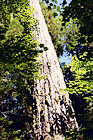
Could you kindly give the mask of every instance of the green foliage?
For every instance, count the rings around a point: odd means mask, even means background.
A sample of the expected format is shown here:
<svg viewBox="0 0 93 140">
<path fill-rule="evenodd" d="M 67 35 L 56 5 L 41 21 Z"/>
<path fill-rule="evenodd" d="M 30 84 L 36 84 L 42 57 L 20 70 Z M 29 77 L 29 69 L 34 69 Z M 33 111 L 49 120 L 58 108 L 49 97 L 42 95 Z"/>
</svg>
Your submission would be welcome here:
<svg viewBox="0 0 93 140">
<path fill-rule="evenodd" d="M 36 107 L 32 105 L 34 101 L 35 103 L 35 99 L 33 97 L 34 92 L 33 86 L 34 88 L 34 81 L 40 76 L 38 76 L 41 64 L 37 57 L 44 47 L 39 50 L 37 48 L 38 44 L 39 45 L 37 40 L 35 40 L 36 35 L 35 34 L 36 29 L 37 31 L 37 26 L 38 22 L 37 21 L 33 16 L 34 10 L 31 6 L 30 8 L 27 0 L 13 1 L 10 0 L 6 1 L 3 0 L 0 4 L 0 102 L 1 100 L 0 108 L 1 112 L 0 117 L 0 135 L 1 133 L 0 139 L 4 140 L 20 140 L 31 139 L 31 138 L 33 134 L 33 109 Z"/>
<path fill-rule="evenodd" d="M 93 38 L 92 34 L 93 30 L 92 24 L 93 26 L 93 19 L 92 21 L 93 15 L 93 11 L 92 13 L 93 5 L 93 1 L 91 0 L 81 0 L 83 1 L 77 0 L 78 1 L 74 0 L 71 0 L 70 4 L 67 6 L 64 5 L 68 3 L 67 2 L 66 0 L 63 0 L 63 3 L 60 3 L 60 14 L 64 16 L 63 17 L 62 21 L 64 21 L 64 22 L 63 25 L 65 25 L 64 23 L 69 22 L 71 18 L 72 20 L 73 18 L 73 20 L 77 18 L 77 25 L 81 25 L 79 29 L 80 29 L 80 32 L 82 36 L 84 35 L 88 37 L 88 42 L 91 43 L 92 41 L 92 36 Z M 52 1 L 53 3 L 50 2 L 50 7 L 52 8 L 56 3 L 55 1 Z M 59 10 L 59 6 L 55 6 L 58 8 Z M 49 4 L 49 0 L 47 3 Z M 46 3 L 46 0 L 42 0 L 45 1 Z M 83 37 L 82 40 L 83 42 Z"/>
<path fill-rule="evenodd" d="M 80 134 L 83 134 L 84 139 L 89 140 L 87 139 L 91 140 L 93 136 L 92 134 L 92 130 L 93 124 L 92 126 L 93 117 L 92 112 L 93 106 L 92 108 L 93 96 L 93 58 L 90 59 L 86 58 L 86 57 L 88 53 L 86 52 L 82 55 L 80 55 L 80 58 L 82 58 L 82 61 L 80 61 L 77 57 L 77 56 L 72 57 L 72 61 L 69 63 L 67 67 L 70 68 L 71 74 L 69 74 L 73 76 L 67 81 L 70 81 L 66 84 L 68 84 L 68 88 L 66 89 L 71 95 L 70 96 L 74 103 L 73 106 L 76 112 L 76 116 L 79 126 L 80 124 L 80 128 L 79 130 Z"/>
<path fill-rule="evenodd" d="M 65 25 L 67 26 L 61 26 L 61 31 L 62 29 L 61 33 L 62 31 L 62 43 L 65 49 L 65 51 L 69 56 L 71 53 L 72 57 L 75 53 L 76 54 L 78 55 L 78 51 L 79 53 L 81 49 L 80 47 L 80 43 L 77 41 L 80 39 L 80 35 L 81 35 L 79 31 L 79 29 L 76 24 L 76 20 L 71 20 Z M 61 20 L 64 18 L 62 17 L 59 19 Z"/>
<path fill-rule="evenodd" d="M 93 92 L 93 74 L 92 76 L 93 70 L 93 60 L 91 57 L 91 61 L 85 58 L 87 54 L 87 52 L 86 52 L 81 56 L 80 56 L 83 60 L 84 61 L 80 61 L 76 56 L 72 57 L 72 60 L 68 66 L 71 66 L 71 69 L 70 69 L 72 73 L 74 72 L 75 79 L 74 81 L 70 81 L 70 86 L 73 86 L 74 84 L 74 88 L 71 92 L 69 92 L 73 94 L 74 92 L 78 94 L 82 93 L 81 94 L 84 95 L 82 94 L 84 92 L 85 94 Z"/>
<path fill-rule="evenodd" d="M 93 42 L 92 41 L 93 35 L 92 31 L 93 33 L 93 25 L 92 27 L 93 23 L 93 9 L 92 11 L 93 7 L 93 1 L 91 0 L 81 0 L 83 1 L 79 0 L 72 0 L 69 5 L 64 8 L 64 12 L 62 13 L 63 17 L 63 21 L 66 22 L 67 22 L 71 19 L 70 18 L 74 19 L 76 18 L 78 19 L 77 24 L 80 24 L 80 28 L 79 29 L 82 36 L 81 42 L 83 42 L 83 35 L 84 35 L 86 36 L 89 43 Z"/>
<path fill-rule="evenodd" d="M 72 20 L 72 18 L 70 21 L 65 24 L 65 26 L 62 26 L 62 34 L 61 36 L 63 37 L 62 40 L 63 45 L 65 49 L 64 48 L 66 54 L 67 52 L 67 55 L 72 55 L 72 56 L 76 55 L 80 61 L 82 58 L 78 57 L 81 55 L 85 52 L 88 52 L 87 57 L 87 58 L 91 58 L 93 55 L 92 56 L 93 48 L 93 43 L 89 43 L 88 40 L 88 36 L 87 38 L 84 34 L 83 37 L 79 29 L 79 27 L 82 25 L 77 25 L 77 19 Z M 61 17 L 60 20 L 63 20 L 63 17 Z M 82 40 L 83 38 L 83 42 Z M 63 24 L 63 21 L 62 22 Z"/>
<path fill-rule="evenodd" d="M 82 140 L 80 139 L 84 140 L 82 135 L 80 133 L 77 128 L 76 129 L 72 129 L 69 131 L 65 131 L 68 133 L 68 137 L 65 139 L 63 140 L 77 140 L 75 139 L 80 140 Z"/>
</svg>

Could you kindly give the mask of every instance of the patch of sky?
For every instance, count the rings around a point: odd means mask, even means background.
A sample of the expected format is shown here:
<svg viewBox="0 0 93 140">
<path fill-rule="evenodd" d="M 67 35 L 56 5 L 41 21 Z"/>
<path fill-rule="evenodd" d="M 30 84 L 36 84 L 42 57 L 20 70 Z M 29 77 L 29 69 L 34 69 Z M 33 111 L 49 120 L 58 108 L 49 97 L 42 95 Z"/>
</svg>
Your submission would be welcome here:
<svg viewBox="0 0 93 140">
<path fill-rule="evenodd" d="M 62 0 L 57 0 L 57 5 L 58 5 L 64 1 Z M 70 0 L 66 0 L 67 4 L 65 5 L 67 5 L 72 1 Z"/>
<path fill-rule="evenodd" d="M 66 53 L 63 53 L 63 56 L 60 56 L 59 59 L 60 63 L 64 63 L 65 61 L 65 64 L 69 64 L 70 60 L 71 62 L 71 56 L 72 58 L 71 54 L 69 57 Z"/>
<path fill-rule="evenodd" d="M 63 56 L 60 56 L 59 59 L 60 63 L 64 63 L 64 61 L 66 65 L 67 64 L 71 61 L 71 56 L 72 58 L 71 54 L 69 57 L 64 51 Z M 59 4 L 63 2 L 63 1 L 64 0 L 57 0 L 57 5 L 61 5 Z M 70 5 L 68 4 L 72 1 L 70 0 L 66 0 L 67 4 L 64 6 Z"/>
</svg>

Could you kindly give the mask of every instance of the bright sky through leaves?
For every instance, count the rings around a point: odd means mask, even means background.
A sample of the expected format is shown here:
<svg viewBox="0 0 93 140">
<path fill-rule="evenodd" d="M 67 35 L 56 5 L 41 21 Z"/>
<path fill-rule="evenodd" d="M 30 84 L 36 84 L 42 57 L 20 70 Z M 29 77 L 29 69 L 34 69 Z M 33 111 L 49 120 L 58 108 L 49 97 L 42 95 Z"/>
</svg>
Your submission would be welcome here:
<svg viewBox="0 0 93 140">
<path fill-rule="evenodd" d="M 60 63 L 66 62 L 64 63 L 68 64 L 71 60 L 71 56 L 67 56 L 65 52 L 64 55 L 59 58 Z M 58 5 L 64 1 L 62 0 L 58 0 L 57 6 Z M 66 0 L 67 2 L 67 6 L 69 4 L 71 0 Z"/>
</svg>

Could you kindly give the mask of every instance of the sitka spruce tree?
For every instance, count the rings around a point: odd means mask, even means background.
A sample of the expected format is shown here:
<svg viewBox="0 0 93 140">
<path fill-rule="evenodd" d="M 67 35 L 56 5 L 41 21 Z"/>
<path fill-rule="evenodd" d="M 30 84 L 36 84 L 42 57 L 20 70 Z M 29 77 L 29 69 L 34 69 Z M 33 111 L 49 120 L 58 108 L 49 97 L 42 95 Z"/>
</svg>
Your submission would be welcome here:
<svg viewBox="0 0 93 140">
<path fill-rule="evenodd" d="M 29 4 L 27 0 L 13 0 L 15 1 L 10 0 L 4 1 L 6 0 L 2 0 L 1 2 L 0 0 L 0 103 L 0 139 L 3 140 L 22 140 L 31 139 L 33 135 L 33 111 L 35 107 L 33 104 L 34 100 L 33 95 L 33 90 L 34 80 L 39 77 L 38 76 L 40 66 L 40 62 L 37 58 L 39 54 L 43 50 L 38 50 L 36 46 L 40 46 L 35 38 L 35 32 L 37 28 L 38 21 L 34 18 L 33 13 L 35 12 L 33 8 L 28 6 L 30 5 Z"/>
<path fill-rule="evenodd" d="M 68 80 L 67 88 L 68 86 L 67 91 L 72 95 L 70 96 L 73 102 L 73 105 L 76 113 L 77 121 L 80 127 L 79 131 L 80 131 L 81 136 L 82 137 L 77 139 L 92 140 L 93 138 L 92 130 L 93 126 L 92 124 L 93 120 L 92 109 L 93 95 L 93 1 L 91 0 L 73 0 L 68 4 L 70 5 L 65 5 L 67 2 L 67 0 L 63 0 L 63 1 L 60 5 L 60 16 L 62 23 L 62 30 L 64 38 L 64 40 L 63 44 L 66 48 L 65 51 L 73 56 L 72 59 L 71 63 L 66 67 L 68 68 L 64 68 L 64 72 L 66 80 L 67 82 Z M 44 0 L 49 6 L 49 8 L 55 7 L 56 8 L 57 7 L 56 3 L 59 2 L 56 0 L 51 0 L 50 6 L 49 4 L 49 0 Z M 71 132 L 70 138 L 67 139 L 76 139 L 76 133 L 73 129 Z"/>
</svg>

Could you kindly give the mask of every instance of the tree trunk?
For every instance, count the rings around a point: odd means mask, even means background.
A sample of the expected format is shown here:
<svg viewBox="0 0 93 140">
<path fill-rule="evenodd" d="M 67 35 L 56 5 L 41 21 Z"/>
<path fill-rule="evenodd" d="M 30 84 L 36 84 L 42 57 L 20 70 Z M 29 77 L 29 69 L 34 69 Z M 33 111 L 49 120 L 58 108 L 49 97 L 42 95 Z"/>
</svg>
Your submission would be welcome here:
<svg viewBox="0 0 93 140">
<path fill-rule="evenodd" d="M 64 140 L 64 139 L 66 135 L 66 131 L 78 127 L 78 125 L 75 118 L 71 115 L 70 115 L 73 110 L 70 99 L 69 100 L 69 95 L 67 92 L 61 91 L 61 89 L 65 89 L 66 87 L 64 80 L 64 78 L 58 60 L 51 38 L 48 32 L 47 26 L 46 24 L 43 16 L 41 10 L 38 0 L 30 0 L 30 6 L 32 6 L 37 10 L 35 14 L 35 16 L 39 22 L 39 26 L 40 30 L 38 33 L 37 37 L 39 42 L 44 44 L 45 47 L 48 47 L 48 50 L 43 52 L 42 55 L 41 60 L 42 64 L 41 68 L 41 72 L 40 74 L 45 76 L 46 77 L 42 80 L 36 82 L 35 89 L 35 96 L 37 112 L 34 113 L 35 117 L 33 122 L 35 127 L 34 128 L 34 132 L 35 140 L 40 140 L 40 139 L 44 140 L 44 139 L 48 140 L 52 140 L 53 136 L 55 140 Z"/>
</svg>

